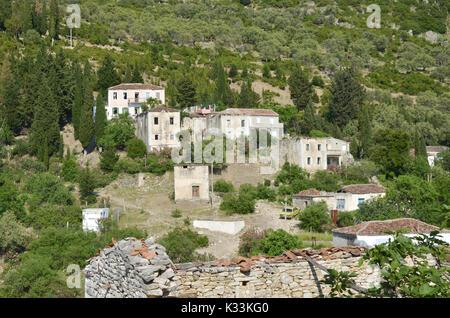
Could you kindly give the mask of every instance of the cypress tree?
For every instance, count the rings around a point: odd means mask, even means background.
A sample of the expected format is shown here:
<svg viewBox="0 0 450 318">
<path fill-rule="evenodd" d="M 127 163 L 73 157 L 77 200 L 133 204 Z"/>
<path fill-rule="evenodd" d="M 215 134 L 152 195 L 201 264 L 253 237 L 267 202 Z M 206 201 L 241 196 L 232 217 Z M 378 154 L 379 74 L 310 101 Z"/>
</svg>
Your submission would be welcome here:
<svg viewBox="0 0 450 318">
<path fill-rule="evenodd" d="M 305 109 L 308 104 L 311 100 L 312 94 L 312 85 L 309 79 L 307 74 L 299 67 L 294 70 L 289 79 L 288 82 L 290 90 L 290 95 L 293 102 L 299 111 Z"/>
<path fill-rule="evenodd" d="M 107 96 L 107 92 L 108 88 L 120 83 L 120 77 L 115 69 L 114 60 L 108 53 L 103 61 L 101 66 L 97 73 L 98 79 L 97 85 L 98 89 L 103 96 Z"/>
<path fill-rule="evenodd" d="M 30 141 L 35 152 L 38 153 L 39 159 L 44 162 L 45 160 L 46 152 L 50 156 L 59 150 L 60 136 L 58 120 L 59 119 L 58 108 L 51 90 L 49 86 L 47 78 L 42 77 L 38 90 L 36 108 L 34 112 L 34 119 L 31 126 Z"/>
<path fill-rule="evenodd" d="M 7 82 L 3 90 L 2 103 L 1 113 L 2 117 L 2 124 L 6 124 L 12 132 L 16 135 L 20 132 L 21 127 L 21 123 L 18 111 L 20 107 L 20 86 L 17 79 L 17 75 L 13 74 L 12 75 Z"/>
<path fill-rule="evenodd" d="M 136 61 L 133 69 L 132 78 L 132 82 L 135 83 L 143 83 L 144 81 L 142 77 L 142 75 L 139 69 L 137 62 Z"/>
<path fill-rule="evenodd" d="M 179 104 L 183 107 L 187 107 L 192 106 L 196 104 L 196 98 L 195 94 L 196 92 L 191 79 L 187 76 L 184 76 L 178 81 L 177 86 L 177 100 Z"/>
<path fill-rule="evenodd" d="M 257 108 L 259 104 L 259 99 L 260 99 L 259 95 L 252 90 L 251 82 L 249 78 L 246 82 L 244 81 L 241 86 L 241 91 L 239 95 L 238 102 L 238 106 L 242 108 Z"/>
<path fill-rule="evenodd" d="M 105 151 L 101 154 L 100 161 L 100 168 L 104 171 L 109 172 L 113 171 L 115 165 L 119 159 L 119 156 L 117 155 L 114 147 L 108 146 L 110 147 L 106 147 Z"/>
<path fill-rule="evenodd" d="M 72 75 L 71 69 L 67 63 L 64 52 L 61 48 L 56 55 L 55 59 L 53 63 L 54 67 L 53 69 L 54 71 L 52 81 L 53 85 L 52 85 L 55 95 L 57 103 L 59 107 L 59 112 L 60 116 L 59 121 L 62 126 L 65 123 L 70 121 L 74 96 L 74 78 Z"/>
<path fill-rule="evenodd" d="M 316 117 L 313 105 L 311 101 L 310 100 L 305 110 L 302 122 L 301 132 L 307 135 L 310 135 L 311 130 L 315 129 L 317 128 L 317 124 Z"/>
<path fill-rule="evenodd" d="M 263 77 L 267 78 L 271 78 L 271 74 L 269 65 L 268 64 L 264 64 L 263 69 Z"/>
<path fill-rule="evenodd" d="M 75 137 L 77 139 L 79 139 L 79 127 L 81 110 L 83 102 L 83 76 L 81 68 L 78 62 L 75 62 L 74 69 L 75 86 L 74 89 L 74 102 L 72 106 L 72 122 L 74 127 Z"/>
<path fill-rule="evenodd" d="M 106 125 L 106 113 L 105 106 L 102 94 L 100 92 L 97 97 L 96 103 L 95 124 L 95 134 L 97 143 L 102 137 L 103 137 L 105 125 Z"/>
<path fill-rule="evenodd" d="M 39 30 L 38 30 L 41 35 L 45 35 L 48 29 L 48 23 L 47 18 L 48 20 L 47 11 L 47 1 L 45 0 L 43 0 L 42 5 L 42 12 L 39 20 L 40 20 Z"/>
<path fill-rule="evenodd" d="M 33 11 L 31 2 L 29 0 L 25 0 L 22 4 L 22 11 L 21 9 L 22 17 L 22 32 L 25 33 L 29 30 L 33 29 Z"/>
<path fill-rule="evenodd" d="M 425 142 L 421 134 L 416 130 L 415 129 L 413 141 L 414 143 L 414 151 L 415 157 L 427 157 L 427 154 Z"/>
<path fill-rule="evenodd" d="M 336 72 L 331 87 L 331 100 L 329 106 L 328 120 L 333 123 L 337 124 L 341 128 L 345 126 L 349 121 L 357 118 L 360 111 L 360 107 L 363 103 L 365 96 L 364 90 L 358 79 L 355 71 L 351 68 Z"/>
<path fill-rule="evenodd" d="M 62 160 L 64 157 L 64 142 L 62 134 L 60 134 L 59 152 L 59 156 Z"/>
<path fill-rule="evenodd" d="M 93 115 L 93 94 L 91 73 L 91 69 L 90 65 L 88 61 L 86 61 L 84 69 L 83 80 L 83 101 L 80 114 L 79 131 L 79 139 L 83 147 L 83 148 L 87 148 L 95 134 L 95 131 Z"/>
<path fill-rule="evenodd" d="M 130 64 L 128 62 L 127 64 L 124 78 L 124 82 L 127 83 L 131 83 L 133 79 L 133 70 Z"/>
<path fill-rule="evenodd" d="M 360 139 L 360 157 L 363 158 L 367 158 L 369 155 L 369 149 L 371 145 L 370 142 L 372 135 L 371 127 L 371 123 L 368 105 L 364 105 L 362 109 L 360 118 L 359 123 L 360 136 L 359 141 Z"/>
<path fill-rule="evenodd" d="M 229 85 L 228 85 L 226 73 L 221 62 L 219 60 L 216 64 L 215 71 L 217 76 L 216 87 L 215 98 L 218 103 L 222 103 L 224 105 L 232 105 L 233 103 L 233 98 Z"/>
<path fill-rule="evenodd" d="M 48 28 L 51 39 L 53 39 L 57 40 L 59 37 L 59 25 L 60 21 L 59 12 L 58 1 L 56 0 L 50 0 L 49 15 L 49 23 Z"/>
</svg>

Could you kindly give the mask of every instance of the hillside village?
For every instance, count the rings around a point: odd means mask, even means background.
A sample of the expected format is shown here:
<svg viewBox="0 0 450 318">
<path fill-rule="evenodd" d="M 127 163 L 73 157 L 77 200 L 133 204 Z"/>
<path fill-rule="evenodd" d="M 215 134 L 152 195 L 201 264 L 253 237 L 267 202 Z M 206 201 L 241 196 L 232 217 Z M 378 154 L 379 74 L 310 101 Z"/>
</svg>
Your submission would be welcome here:
<svg viewBox="0 0 450 318">
<path fill-rule="evenodd" d="M 0 289 L 0 297 L 140 298 L 155 297 L 203 298 L 346 297 L 349 289 L 364 297 L 449 297 L 450 191 L 450 101 L 448 25 L 448 5 L 436 0 L 426 4 L 382 4 L 382 8 L 397 13 L 406 11 L 404 22 L 390 13 L 382 28 L 365 27 L 366 9 L 330 1 L 285 1 L 283 6 L 268 0 L 252 1 L 121 1 L 107 4 L 94 0 L 81 2 L 80 27 L 68 23 L 67 1 L 0 1 Z M 72 264 L 82 284 L 74 288 L 67 283 Z M 142 13 L 152 7 L 168 33 L 152 23 L 144 26 L 155 13 Z M 190 21 L 202 21 L 196 12 L 210 12 L 197 33 Z M 140 18 L 141 24 L 122 19 L 124 14 Z M 191 34 L 176 29 L 173 15 Z M 396 270 L 406 274 L 394 285 Z M 223 18 L 223 22 L 214 22 L 214 16 Z"/>
</svg>

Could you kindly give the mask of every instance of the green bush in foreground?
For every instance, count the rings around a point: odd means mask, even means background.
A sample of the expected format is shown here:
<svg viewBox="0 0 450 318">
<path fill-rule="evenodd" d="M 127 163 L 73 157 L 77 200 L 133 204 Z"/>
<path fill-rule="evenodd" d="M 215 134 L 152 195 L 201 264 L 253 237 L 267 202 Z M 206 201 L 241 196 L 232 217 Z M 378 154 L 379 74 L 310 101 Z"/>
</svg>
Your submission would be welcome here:
<svg viewBox="0 0 450 318">
<path fill-rule="evenodd" d="M 203 247 L 207 247 L 209 243 L 207 236 L 197 234 L 189 229 L 176 228 L 158 240 L 158 243 L 164 246 L 169 257 L 174 263 L 190 262 L 196 260 L 201 256 L 194 251 L 198 248 Z"/>
<path fill-rule="evenodd" d="M 317 232 L 324 232 L 326 226 L 331 223 L 331 219 L 328 213 L 328 208 L 325 202 L 318 203 L 314 203 L 305 208 L 299 215 L 298 219 L 302 222 L 299 225 L 300 228 L 306 230 L 311 230 Z"/>
</svg>

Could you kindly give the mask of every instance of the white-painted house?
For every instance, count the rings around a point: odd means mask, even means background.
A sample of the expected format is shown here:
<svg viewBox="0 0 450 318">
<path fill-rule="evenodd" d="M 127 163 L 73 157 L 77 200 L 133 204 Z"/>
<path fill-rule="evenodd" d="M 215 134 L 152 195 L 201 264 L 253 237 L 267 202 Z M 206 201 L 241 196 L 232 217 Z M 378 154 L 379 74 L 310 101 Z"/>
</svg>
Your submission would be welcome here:
<svg viewBox="0 0 450 318">
<path fill-rule="evenodd" d="M 104 220 L 102 219 L 107 219 L 109 214 L 109 209 L 107 208 L 91 208 L 89 209 L 83 209 L 82 212 L 83 219 L 82 221 L 82 225 L 83 231 L 96 231 L 96 232 L 100 231 L 99 221 Z"/>
<path fill-rule="evenodd" d="M 389 220 L 364 222 L 353 226 L 338 228 L 332 231 L 333 237 L 333 246 L 348 246 L 352 245 L 359 246 L 373 247 L 380 244 L 385 243 L 393 239 L 393 235 L 386 234 L 386 232 L 394 232 L 398 230 L 409 229 L 409 230 L 406 236 L 413 237 L 417 236 L 420 234 L 428 234 L 433 231 L 439 231 L 442 237 L 440 239 L 450 244 L 450 231 L 446 230 L 441 230 L 437 227 L 412 218 L 400 218 Z"/>
<path fill-rule="evenodd" d="M 127 113 L 134 117 L 141 113 L 142 111 L 141 105 L 145 103 L 150 98 L 154 98 L 159 100 L 161 104 L 165 104 L 165 88 L 149 84 L 133 83 L 125 83 L 108 88 L 108 103 L 106 109 L 107 119 L 109 120 L 121 114 Z"/>
</svg>

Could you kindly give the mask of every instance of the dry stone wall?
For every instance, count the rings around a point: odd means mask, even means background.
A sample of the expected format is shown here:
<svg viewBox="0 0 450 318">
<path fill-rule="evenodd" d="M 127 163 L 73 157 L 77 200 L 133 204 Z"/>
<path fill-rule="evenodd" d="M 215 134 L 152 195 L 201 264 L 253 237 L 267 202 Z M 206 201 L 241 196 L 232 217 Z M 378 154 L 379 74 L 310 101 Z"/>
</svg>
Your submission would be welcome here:
<svg viewBox="0 0 450 318">
<path fill-rule="evenodd" d="M 324 272 L 306 261 L 307 256 L 325 267 L 341 271 L 357 272 L 356 285 L 366 288 L 380 285 L 380 270 L 376 266 L 365 264 L 358 266 L 364 247 L 333 248 L 314 250 L 300 250 L 286 251 L 283 256 L 242 258 L 203 263 L 172 264 L 166 253 L 164 247 L 155 243 L 153 238 L 142 240 L 128 238 L 121 241 L 112 243 L 91 260 L 85 270 L 85 297 L 112 298 L 118 297 L 129 298 L 164 297 L 234 298 L 257 297 L 312 297 L 329 294 L 329 286 L 319 283 L 324 277 Z"/>
<path fill-rule="evenodd" d="M 175 279 L 181 283 L 177 290 L 178 297 L 196 297 L 253 298 L 296 297 L 309 298 L 318 296 L 322 294 L 327 295 L 330 291 L 328 286 L 320 283 L 325 273 L 316 267 L 312 268 L 307 261 L 302 261 L 286 263 L 268 263 L 262 259 L 248 271 L 243 273 L 240 266 L 228 267 L 209 267 L 204 265 L 200 267 L 194 266 L 176 271 Z M 318 261 L 323 266 L 337 270 L 357 272 L 356 284 L 366 288 L 380 284 L 380 273 L 376 267 L 365 264 L 358 266 L 359 257 L 350 257 L 337 259 Z"/>
<path fill-rule="evenodd" d="M 104 249 L 95 257 L 91 260 L 84 270 L 85 278 L 85 298 L 139 298 L 169 296 L 175 296 L 177 284 L 174 280 L 175 275 L 172 268 L 173 264 L 167 255 L 163 246 L 156 244 L 153 238 L 149 238 L 145 240 L 138 240 L 134 238 L 127 238 L 118 242 L 113 241 L 111 245 Z"/>
</svg>

